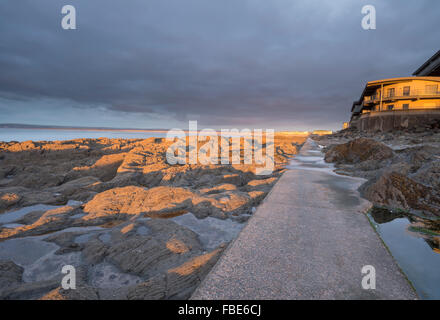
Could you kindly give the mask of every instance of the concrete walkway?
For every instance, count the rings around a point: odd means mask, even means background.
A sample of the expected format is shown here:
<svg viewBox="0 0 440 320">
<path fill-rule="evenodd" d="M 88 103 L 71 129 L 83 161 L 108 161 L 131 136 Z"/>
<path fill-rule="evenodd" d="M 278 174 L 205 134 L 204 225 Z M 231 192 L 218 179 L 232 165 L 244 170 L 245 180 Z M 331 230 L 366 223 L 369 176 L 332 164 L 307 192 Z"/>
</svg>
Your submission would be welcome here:
<svg viewBox="0 0 440 320">
<path fill-rule="evenodd" d="M 415 299 L 416 295 L 404 276 L 363 213 L 370 207 L 370 203 L 360 198 L 357 189 L 365 180 L 333 174 L 331 165 L 324 163 L 322 154 L 318 145 L 309 139 L 289 168 L 283 175 L 233 243 L 229 247 L 193 295 L 191 299 Z M 373 265 L 376 271 L 376 290 L 363 290 L 361 282 L 364 275 L 361 270 L 364 265 Z"/>
</svg>

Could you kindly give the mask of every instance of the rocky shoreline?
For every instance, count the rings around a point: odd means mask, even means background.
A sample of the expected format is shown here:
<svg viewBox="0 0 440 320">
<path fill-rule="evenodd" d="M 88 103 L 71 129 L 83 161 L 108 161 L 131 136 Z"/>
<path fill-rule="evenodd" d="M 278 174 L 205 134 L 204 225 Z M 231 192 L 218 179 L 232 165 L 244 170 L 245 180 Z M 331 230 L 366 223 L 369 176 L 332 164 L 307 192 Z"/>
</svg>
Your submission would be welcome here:
<svg viewBox="0 0 440 320">
<path fill-rule="evenodd" d="M 440 217 L 440 133 L 439 124 L 435 123 L 425 127 L 415 128 L 408 130 L 397 130 L 389 132 L 363 132 L 347 129 L 328 136 L 313 137 L 324 149 L 326 162 L 335 163 L 336 173 L 364 178 L 368 181 L 362 185 L 359 190 L 362 196 L 373 203 L 372 215 L 376 221 L 390 221 L 398 217 L 406 216 L 411 221 L 410 232 L 418 230 L 420 236 L 427 237 L 434 242 L 433 246 L 438 248 L 440 244 L 440 226 L 438 222 Z"/>
<path fill-rule="evenodd" d="M 219 257 L 229 241 L 235 236 L 284 171 L 289 158 L 296 154 L 306 137 L 282 135 L 275 137 L 275 169 L 270 176 L 255 175 L 256 164 L 218 165 L 169 165 L 166 160 L 166 149 L 173 143 L 161 138 L 139 139 L 80 139 L 68 141 L 0 142 L 0 299 L 187 299 Z M 77 268 L 77 290 L 63 290 L 60 286 L 62 276 L 61 267 L 68 264 Z"/>
</svg>

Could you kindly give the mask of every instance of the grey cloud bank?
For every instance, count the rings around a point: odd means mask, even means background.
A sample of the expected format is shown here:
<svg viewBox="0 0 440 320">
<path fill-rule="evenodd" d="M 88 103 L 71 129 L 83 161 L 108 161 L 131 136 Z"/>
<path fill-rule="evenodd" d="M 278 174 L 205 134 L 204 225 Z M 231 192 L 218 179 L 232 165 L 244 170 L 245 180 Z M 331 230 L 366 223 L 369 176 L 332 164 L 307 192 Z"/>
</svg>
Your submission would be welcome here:
<svg viewBox="0 0 440 320">
<path fill-rule="evenodd" d="M 0 122 L 92 126 L 135 127 L 163 127 L 186 126 L 188 120 L 198 120 L 201 127 L 271 127 L 278 129 L 306 130 L 317 128 L 338 129 L 348 118 L 351 104 L 359 95 L 365 82 L 386 77 L 410 75 L 415 69 L 438 49 L 440 2 L 433 0 L 407 1 L 367 1 L 377 9 L 377 31 L 364 31 L 361 27 L 361 9 L 364 3 L 358 1 L 216 0 L 191 0 L 179 1 L 155 0 L 109 1 L 99 0 L 89 1 L 3 0 L 0 4 Z M 77 11 L 77 30 L 66 31 L 61 28 L 61 7 L 66 4 L 74 4 Z"/>
</svg>

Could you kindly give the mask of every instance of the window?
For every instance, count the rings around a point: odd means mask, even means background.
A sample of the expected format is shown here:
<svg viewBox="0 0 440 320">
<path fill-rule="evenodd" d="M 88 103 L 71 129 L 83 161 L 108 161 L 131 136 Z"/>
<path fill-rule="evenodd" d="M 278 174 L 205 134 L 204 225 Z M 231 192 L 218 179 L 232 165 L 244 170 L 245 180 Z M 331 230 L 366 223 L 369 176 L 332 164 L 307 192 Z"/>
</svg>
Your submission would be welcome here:
<svg viewBox="0 0 440 320">
<path fill-rule="evenodd" d="M 391 88 L 387 90 L 388 94 L 388 97 L 394 97 L 395 95 L 395 88 Z"/>
<path fill-rule="evenodd" d="M 407 86 L 403 87 L 403 96 L 409 96 L 410 94 L 410 86 Z"/>
<path fill-rule="evenodd" d="M 438 92 L 438 85 L 426 85 L 425 88 L 425 93 L 428 94 L 437 94 Z"/>
<path fill-rule="evenodd" d="M 387 108 L 389 111 L 393 110 L 394 106 L 395 105 L 388 105 Z"/>
<path fill-rule="evenodd" d="M 403 110 L 409 110 L 409 104 L 403 104 Z"/>
</svg>

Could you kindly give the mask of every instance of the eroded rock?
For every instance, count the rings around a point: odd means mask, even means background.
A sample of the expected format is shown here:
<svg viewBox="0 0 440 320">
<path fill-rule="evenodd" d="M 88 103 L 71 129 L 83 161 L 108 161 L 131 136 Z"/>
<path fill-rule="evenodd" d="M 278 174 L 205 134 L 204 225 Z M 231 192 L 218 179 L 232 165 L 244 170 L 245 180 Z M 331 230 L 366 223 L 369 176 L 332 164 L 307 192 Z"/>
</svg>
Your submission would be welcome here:
<svg viewBox="0 0 440 320">
<path fill-rule="evenodd" d="M 11 207 L 16 204 L 20 201 L 21 197 L 19 194 L 11 192 L 0 192 L 0 213 Z"/>
<path fill-rule="evenodd" d="M 0 223 L 0 241 L 20 241 L 23 236 L 35 246 L 49 245 L 49 250 L 35 251 L 42 255 L 23 269 L 13 262 L 0 263 L 0 297 L 7 299 L 184 299 L 188 298 L 216 261 L 232 236 L 222 228 L 231 227 L 238 232 L 241 226 L 238 221 L 246 221 L 283 172 L 283 167 L 306 139 L 283 136 L 275 138 L 275 170 L 267 176 L 256 176 L 256 164 L 201 164 L 171 165 L 166 162 L 166 151 L 172 141 L 158 138 L 142 139 L 79 139 L 68 141 L 0 142 L 0 212 L 37 204 L 62 205 L 55 209 L 43 211 L 33 210 L 6 227 Z M 54 271 L 63 262 L 75 264 L 78 282 L 76 290 L 64 290 L 60 288 L 61 275 Z M 69 199 L 82 201 L 84 205 L 66 205 Z M 210 225 L 210 232 L 200 231 L 201 226 Z M 218 228 L 217 218 L 229 220 L 222 221 L 223 227 Z M 197 223 L 208 217 L 204 224 Z M 183 218 L 178 224 L 175 219 Z M 188 224 L 188 216 L 193 220 Z"/>
<path fill-rule="evenodd" d="M 384 174 L 375 182 L 365 188 L 364 193 L 365 197 L 375 203 L 406 210 L 412 209 L 436 215 L 440 215 L 440 198 L 437 193 L 430 187 L 421 184 L 397 172 L 393 172 Z"/>
<path fill-rule="evenodd" d="M 325 162 L 352 163 L 361 162 L 369 160 L 385 160 L 393 157 L 393 150 L 384 144 L 372 139 L 363 138 L 359 138 L 351 141 L 347 143 L 331 146 L 325 155 Z"/>
<path fill-rule="evenodd" d="M 13 262 L 9 261 L 0 260 L 0 298 L 2 295 L 2 291 L 9 288 L 16 286 L 21 283 L 23 273 L 24 269 Z"/>
</svg>

